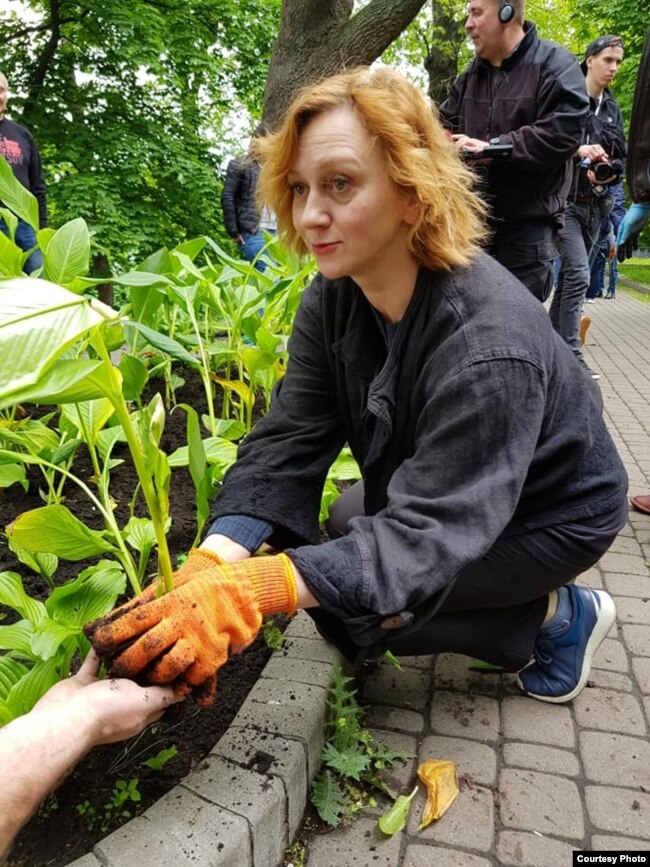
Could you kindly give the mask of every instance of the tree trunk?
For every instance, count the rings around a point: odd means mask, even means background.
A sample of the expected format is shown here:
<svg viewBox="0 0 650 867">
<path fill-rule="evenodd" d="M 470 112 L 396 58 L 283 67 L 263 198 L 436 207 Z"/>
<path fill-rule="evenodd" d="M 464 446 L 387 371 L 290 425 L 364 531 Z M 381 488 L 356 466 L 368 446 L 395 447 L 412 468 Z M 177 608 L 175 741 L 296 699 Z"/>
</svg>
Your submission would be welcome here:
<svg viewBox="0 0 650 867">
<path fill-rule="evenodd" d="M 446 11 L 441 6 L 436 0 L 432 0 L 432 28 L 433 36 L 430 48 L 424 62 L 429 81 L 428 88 L 428 94 L 437 105 L 444 101 L 449 92 L 452 83 L 458 72 L 458 57 L 465 35 L 464 24 L 459 22 Z"/>
<path fill-rule="evenodd" d="M 283 0 L 281 24 L 269 66 L 264 99 L 264 120 L 273 128 L 279 125 L 297 89 L 347 68 L 371 64 L 409 24 L 424 5 L 427 0 L 373 0 L 353 16 L 354 0 Z"/>
</svg>

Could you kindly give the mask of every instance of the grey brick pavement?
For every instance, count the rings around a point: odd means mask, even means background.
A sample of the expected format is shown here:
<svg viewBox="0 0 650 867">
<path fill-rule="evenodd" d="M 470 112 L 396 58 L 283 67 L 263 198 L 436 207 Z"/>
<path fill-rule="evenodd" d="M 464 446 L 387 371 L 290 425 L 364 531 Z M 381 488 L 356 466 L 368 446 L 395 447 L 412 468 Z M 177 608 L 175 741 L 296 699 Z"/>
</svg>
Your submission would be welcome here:
<svg viewBox="0 0 650 867">
<path fill-rule="evenodd" d="M 418 833 L 424 797 L 418 792 L 405 831 L 387 840 L 378 833 L 374 809 L 346 828 L 311 839 L 307 867 L 430 867 L 485 867 L 503 865 L 570 867 L 574 849 L 650 849 L 650 517 L 631 512 L 628 523 L 608 554 L 579 581 L 589 586 L 606 588 L 616 599 L 618 620 L 597 655 L 590 682 L 581 695 L 569 705 L 548 705 L 520 696 L 512 676 L 471 672 L 466 658 L 452 655 L 405 660 L 403 673 L 382 662 L 366 679 L 364 687 L 368 726 L 391 748 L 413 751 L 414 760 L 391 771 L 390 784 L 406 794 L 414 784 L 416 762 L 435 757 L 457 761 L 462 792 L 441 821 Z M 275 867 L 298 825 L 320 748 L 329 667 L 338 656 L 317 637 L 308 618 L 300 614 L 290 626 L 286 652 L 271 662 L 231 727 L 202 765 L 156 805 L 97 845 L 93 853 L 76 862 L 80 867 L 189 864 L 199 867 Z M 620 292 L 615 301 L 588 305 L 593 320 L 586 349 L 588 365 L 600 372 L 607 421 L 629 472 L 631 494 L 650 492 L 650 307 Z M 261 752 L 274 759 L 266 772 L 257 767 Z"/>
</svg>

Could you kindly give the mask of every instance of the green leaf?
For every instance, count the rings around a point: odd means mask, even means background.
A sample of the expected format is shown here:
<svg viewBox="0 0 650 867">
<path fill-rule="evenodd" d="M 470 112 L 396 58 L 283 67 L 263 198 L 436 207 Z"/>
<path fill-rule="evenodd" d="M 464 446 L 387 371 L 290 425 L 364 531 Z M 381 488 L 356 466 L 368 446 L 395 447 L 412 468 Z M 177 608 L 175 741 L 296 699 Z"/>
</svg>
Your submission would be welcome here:
<svg viewBox="0 0 650 867">
<path fill-rule="evenodd" d="M 352 750 L 341 752 L 335 748 L 332 744 L 327 743 L 323 749 L 322 756 L 324 762 L 331 768 L 339 772 L 342 776 L 351 778 L 360 782 L 362 772 L 368 768 L 370 764 L 370 756 Z"/>
<path fill-rule="evenodd" d="M 83 276 L 88 272 L 90 252 L 90 239 L 86 222 L 80 217 L 64 224 L 61 228 L 57 230 L 47 246 L 44 256 L 44 278 L 53 282 L 64 285 L 70 282 L 76 277 Z"/>
<path fill-rule="evenodd" d="M 146 367 L 139 359 L 131 355 L 125 354 L 120 357 L 119 367 L 122 377 L 122 389 L 125 400 L 129 401 L 133 401 L 139 398 L 148 378 L 148 372 Z"/>
<path fill-rule="evenodd" d="M 73 405 L 67 404 L 61 407 L 61 413 L 79 432 L 84 440 L 93 444 L 99 432 L 106 424 L 114 412 L 113 404 L 106 398 L 92 400 L 77 402 Z"/>
<path fill-rule="evenodd" d="M 33 194 L 17 180 L 11 167 L 4 157 L 0 154 L 0 200 L 12 211 L 31 226 L 34 230 L 38 230 L 39 222 L 38 202 Z"/>
<path fill-rule="evenodd" d="M 3 462 L 0 462 L 0 488 L 6 488 L 16 483 L 20 484 L 25 492 L 28 490 L 29 484 L 27 480 L 23 465 Z"/>
<path fill-rule="evenodd" d="M 25 658 L 29 659 L 33 659 L 34 655 L 31 649 L 31 640 L 34 630 L 34 625 L 29 621 L 24 619 L 12 624 L 5 626 L 0 626 L 0 650 L 13 651 Z M 0 670 L 0 697 L 2 696 L 1 669 Z"/>
<path fill-rule="evenodd" d="M 54 504 L 22 513 L 8 529 L 8 533 L 13 536 L 20 545 L 32 551 L 39 553 L 43 552 L 52 553 L 64 559 L 76 561 L 113 551 L 115 547 L 103 538 L 103 534 L 87 527 L 73 515 L 65 506 Z"/>
<path fill-rule="evenodd" d="M 417 785 L 409 796 L 402 795 L 398 797 L 390 809 L 380 817 L 378 824 L 381 831 L 387 836 L 391 836 L 405 828 L 412 801 L 418 790 Z"/>
<path fill-rule="evenodd" d="M 329 771 L 324 771 L 314 780 L 311 799 L 321 819 L 328 824 L 334 827 L 338 825 L 341 814 L 347 811 L 350 806 L 350 800 Z"/>
<path fill-rule="evenodd" d="M 150 345 L 167 355 L 193 368 L 199 369 L 201 365 L 200 361 L 192 355 L 177 341 L 165 335 L 158 332 L 139 322 L 129 321 L 128 325 L 140 333 Z"/>
<path fill-rule="evenodd" d="M 48 553 L 36 553 L 28 550 L 19 544 L 13 536 L 8 537 L 9 546 L 20 561 L 33 571 L 42 576 L 49 579 L 54 575 L 58 565 L 58 559 L 55 555 Z"/>
<path fill-rule="evenodd" d="M 43 660 L 47 660 L 53 657 L 58 651 L 61 646 L 69 637 L 80 633 L 81 626 L 73 627 L 48 619 L 38 625 L 34 630 L 31 641 L 31 650 L 34 655 Z"/>
<path fill-rule="evenodd" d="M 37 383 L 14 391 L 5 398 L 0 396 L 0 408 L 20 403 L 53 404 L 73 403 L 79 401 L 94 399 L 104 396 L 105 391 L 104 362 L 86 359 L 62 359 L 55 362 L 39 379 Z"/>
<path fill-rule="evenodd" d="M 34 705 L 45 693 L 52 686 L 66 674 L 63 670 L 63 661 L 58 657 L 54 657 L 49 660 L 35 663 L 31 669 L 14 685 L 7 696 L 6 703 L 12 711 L 14 716 L 19 716 L 30 711 Z"/>
<path fill-rule="evenodd" d="M 230 465 L 235 461 L 237 452 L 237 445 L 229 440 L 218 437 L 209 437 L 203 440 L 203 445 L 208 463 L 213 463 Z M 183 446 L 174 451 L 168 458 L 170 467 L 175 468 L 189 465 L 189 450 L 187 446 Z"/>
<path fill-rule="evenodd" d="M 81 627 L 87 622 L 103 615 L 112 609 L 118 596 L 124 593 L 126 585 L 126 577 L 120 565 L 111 561 L 103 560 L 82 571 L 76 579 L 58 587 L 53 591 L 45 604 L 47 611 L 52 619 L 71 627 Z"/>
<path fill-rule="evenodd" d="M 28 667 L 9 656 L 0 656 L 0 699 L 5 700 L 13 687 L 28 671 Z"/>
<path fill-rule="evenodd" d="M 104 314 L 91 305 L 89 301 L 45 280 L 29 278 L 15 278 L 0 282 L 0 380 L 3 384 L 2 396 L 6 406 L 6 398 L 37 382 L 70 345 L 105 320 Z"/>
<path fill-rule="evenodd" d="M 168 748 L 160 750 L 156 755 L 143 761 L 142 764 L 145 765 L 155 771 L 159 771 L 173 758 L 178 754 L 178 749 L 176 745 L 173 745 Z"/>
<path fill-rule="evenodd" d="M 140 518 L 133 516 L 128 522 L 122 531 L 125 538 L 129 545 L 138 551 L 149 550 L 156 542 L 155 530 L 152 520 L 145 518 Z"/>
<path fill-rule="evenodd" d="M 22 266 L 24 255 L 23 251 L 11 240 L 4 233 L 0 232 L 0 276 L 6 277 L 19 276 L 23 274 Z"/>
<path fill-rule="evenodd" d="M 47 616 L 45 605 L 38 600 L 33 599 L 25 592 L 21 576 L 13 572 L 0 572 L 0 603 L 8 606 L 14 609 L 24 618 L 35 624 L 42 622 Z"/>
</svg>

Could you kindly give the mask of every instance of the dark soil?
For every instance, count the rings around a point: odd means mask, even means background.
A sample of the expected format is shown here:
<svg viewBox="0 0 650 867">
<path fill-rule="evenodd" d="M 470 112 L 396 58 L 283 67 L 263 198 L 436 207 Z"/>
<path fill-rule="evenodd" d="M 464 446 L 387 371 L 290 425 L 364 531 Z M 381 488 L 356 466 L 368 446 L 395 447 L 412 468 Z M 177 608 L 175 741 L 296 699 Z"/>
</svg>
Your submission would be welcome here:
<svg viewBox="0 0 650 867">
<path fill-rule="evenodd" d="M 148 807 L 170 789 L 202 759 L 228 727 L 260 673 L 271 652 L 259 637 L 242 655 L 235 657 L 220 671 L 217 701 L 211 709 L 199 710 L 189 702 L 171 710 L 175 717 L 162 720 L 129 742 L 97 748 L 81 761 L 18 836 L 8 862 L 9 867 L 63 867 L 92 849 L 93 845 L 107 833 Z M 193 542 L 195 533 L 194 490 L 186 469 L 173 470 L 171 492 L 172 526 L 168 537 L 172 555 L 186 552 Z M 0 489 L 1 529 L 19 513 L 44 505 L 38 494 L 39 476 L 31 472 L 28 494 L 17 485 L 5 490 Z M 135 477 L 130 465 L 128 451 L 124 450 L 125 463 L 111 474 L 111 492 L 116 502 L 116 512 L 120 526 L 126 522 Z M 28 570 L 15 559 L 4 538 L 0 536 L 0 571 L 11 570 L 21 573 L 28 594 L 45 599 L 48 590 L 39 577 L 28 575 Z M 167 415 L 162 447 L 168 454 L 186 443 L 185 412 L 177 410 Z M 99 528 L 97 515 L 80 490 L 68 484 L 65 505 L 87 525 Z M 118 809 L 109 807 L 118 781 L 129 782 L 135 778 L 141 799 L 137 804 L 130 800 Z M 177 394 L 177 401 L 192 405 L 200 412 L 204 404 L 200 380 L 190 380 Z M 157 772 L 141 763 L 173 745 L 178 753 Z M 58 584 L 76 576 L 88 563 L 61 563 L 54 579 Z M 84 479 L 91 476 L 90 463 L 85 455 L 79 454 L 73 470 Z M 10 623 L 9 614 L 0 607 L 0 619 Z"/>
</svg>

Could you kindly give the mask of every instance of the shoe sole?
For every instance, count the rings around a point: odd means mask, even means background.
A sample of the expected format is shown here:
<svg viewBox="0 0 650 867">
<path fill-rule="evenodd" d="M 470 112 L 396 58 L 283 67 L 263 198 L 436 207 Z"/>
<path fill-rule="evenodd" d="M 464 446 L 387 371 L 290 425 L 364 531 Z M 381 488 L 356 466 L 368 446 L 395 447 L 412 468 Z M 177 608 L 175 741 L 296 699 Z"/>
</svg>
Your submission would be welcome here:
<svg viewBox="0 0 650 867">
<path fill-rule="evenodd" d="M 580 678 L 575 688 L 569 693 L 559 696 L 543 696 L 527 691 L 517 675 L 517 682 L 520 688 L 530 697 L 550 703 L 565 703 L 576 697 L 585 688 L 591 669 L 592 658 L 608 634 L 615 620 L 616 610 L 613 600 L 606 592 L 591 590 L 600 599 L 600 607 L 596 624 L 588 640 L 585 650 Z"/>
</svg>

